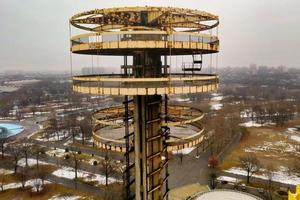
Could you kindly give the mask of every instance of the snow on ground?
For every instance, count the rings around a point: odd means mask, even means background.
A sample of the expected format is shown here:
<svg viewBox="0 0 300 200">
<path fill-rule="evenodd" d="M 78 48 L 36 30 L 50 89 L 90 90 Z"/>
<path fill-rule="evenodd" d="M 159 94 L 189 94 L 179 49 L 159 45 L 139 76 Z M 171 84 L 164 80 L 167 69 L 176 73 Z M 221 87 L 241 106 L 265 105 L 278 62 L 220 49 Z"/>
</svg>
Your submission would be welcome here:
<svg viewBox="0 0 300 200">
<path fill-rule="evenodd" d="M 13 189 L 17 188 L 21 188 L 22 186 L 23 185 L 19 182 L 20 183 L 11 183 L 4 185 L 3 186 L 3 190 Z"/>
<path fill-rule="evenodd" d="M 297 128 L 293 128 L 289 127 L 291 128 L 287 128 L 285 132 L 283 133 L 288 134 L 289 139 L 293 140 L 299 143 L 300 143 L 300 133 Z"/>
<path fill-rule="evenodd" d="M 35 166 L 37 162 L 36 163 L 36 159 L 28 158 L 27 163 L 28 161 L 28 166 L 30 167 Z M 25 158 L 23 158 L 18 161 L 18 165 L 22 167 L 25 167 L 26 163 L 26 162 Z M 52 165 L 49 163 L 47 163 L 39 160 L 39 165 Z"/>
<path fill-rule="evenodd" d="M 37 138 L 36 140 L 46 142 L 50 141 L 48 142 L 51 142 L 61 140 L 67 138 L 69 135 L 67 130 L 64 134 L 64 130 L 62 131 L 57 132 L 59 133 L 52 133 L 50 137 L 50 134 L 49 137 L 45 136 L 45 135 L 42 137 Z"/>
<path fill-rule="evenodd" d="M 245 109 L 245 110 L 240 112 L 240 117 L 243 118 L 248 118 L 252 117 L 253 114 L 253 117 L 256 117 L 256 113 L 252 112 L 253 111 L 249 109 Z"/>
<path fill-rule="evenodd" d="M 179 98 L 181 97 L 177 98 L 176 97 L 175 101 L 180 102 L 191 102 L 190 99 L 191 98 Z"/>
<path fill-rule="evenodd" d="M 218 110 L 222 109 L 223 105 L 224 104 L 216 103 L 212 102 L 211 104 L 210 102 L 210 109 L 213 110 Z"/>
<path fill-rule="evenodd" d="M 76 200 L 81 198 L 81 196 L 74 196 L 60 195 L 56 195 L 52 197 L 48 200 Z"/>
<path fill-rule="evenodd" d="M 6 175 L 14 173 L 12 170 L 8 170 L 0 168 L 0 175 Z"/>
<path fill-rule="evenodd" d="M 45 152 L 48 156 L 53 157 L 54 157 L 55 154 L 55 157 L 63 157 L 65 155 L 65 151 L 66 150 L 62 149 L 57 148 L 57 149 L 50 150 Z"/>
<path fill-rule="evenodd" d="M 100 184 L 105 184 L 105 176 L 103 175 L 90 173 L 82 170 L 78 170 L 77 174 L 79 178 L 83 178 L 86 181 L 96 181 Z M 65 178 L 70 179 L 74 179 L 75 177 L 75 173 L 73 168 L 67 167 L 62 167 L 62 168 L 55 171 L 52 174 L 56 176 Z M 108 182 L 109 184 L 118 181 L 117 179 L 109 177 L 108 180 Z"/>
<path fill-rule="evenodd" d="M 287 128 L 286 133 L 297 133 L 297 128 Z"/>
<path fill-rule="evenodd" d="M 211 100 L 210 104 L 209 102 L 210 108 L 211 110 L 215 110 L 216 111 L 222 109 L 223 106 L 224 105 L 219 102 L 223 99 L 225 98 L 220 94 L 218 93 L 212 93 L 213 98 L 212 96 Z"/>
<path fill-rule="evenodd" d="M 235 183 L 239 182 L 239 179 L 233 177 L 225 176 L 220 176 L 216 179 L 219 181 L 225 181 L 233 183 Z"/>
<path fill-rule="evenodd" d="M 73 139 L 72 138 L 70 139 L 66 142 L 65 141 L 64 146 L 68 146 L 72 144 L 73 143 Z"/>
<path fill-rule="evenodd" d="M 216 96 L 214 97 L 213 98 L 212 96 L 211 101 L 220 101 L 224 99 L 224 97 L 222 96 Z"/>
<path fill-rule="evenodd" d="M 246 152 L 264 152 L 279 153 L 283 154 L 284 153 L 289 153 L 298 154 L 300 155 L 297 151 L 296 146 L 284 141 L 270 142 L 265 141 L 263 144 L 254 146 L 248 147 L 243 150 Z M 277 159 L 286 159 L 283 157 L 279 158 Z"/>
<path fill-rule="evenodd" d="M 284 183 L 285 184 L 296 185 L 300 183 L 300 177 L 294 174 L 289 174 L 284 167 L 281 167 L 279 171 L 277 171 L 273 172 L 273 175 L 272 180 L 276 182 Z M 244 170 L 240 168 L 236 168 L 234 167 L 228 170 L 223 170 L 226 172 L 239 175 L 246 176 L 247 176 L 247 172 Z M 262 179 L 267 180 L 269 179 L 267 175 L 264 174 L 260 175 L 254 174 L 253 177 Z M 264 170 L 263 170 L 261 171 L 266 171 Z"/>
<path fill-rule="evenodd" d="M 41 184 L 42 186 L 42 180 L 40 179 L 31 179 L 27 181 L 26 180 L 25 187 L 31 186 L 29 187 L 34 187 L 36 185 L 40 185 L 40 189 L 42 189 L 41 186 L 42 188 Z M 20 182 L 16 182 L 18 183 L 11 183 L 4 185 L 3 186 L 3 190 L 13 189 L 17 188 L 21 188 L 22 187 L 22 183 Z M 44 181 L 44 184 L 49 184 L 50 182 L 48 181 Z"/>
<path fill-rule="evenodd" d="M 292 135 L 291 138 L 293 140 L 299 143 L 300 143 L 300 136 L 294 135 Z"/>
<path fill-rule="evenodd" d="M 238 124 L 241 126 L 244 127 L 261 127 L 262 125 L 257 123 L 254 121 L 249 121 L 247 122 Z"/>
<path fill-rule="evenodd" d="M 186 148 L 178 150 L 172 151 L 173 154 L 181 154 L 186 155 L 192 152 L 195 148 L 196 147 L 191 147 L 193 148 Z"/>
</svg>

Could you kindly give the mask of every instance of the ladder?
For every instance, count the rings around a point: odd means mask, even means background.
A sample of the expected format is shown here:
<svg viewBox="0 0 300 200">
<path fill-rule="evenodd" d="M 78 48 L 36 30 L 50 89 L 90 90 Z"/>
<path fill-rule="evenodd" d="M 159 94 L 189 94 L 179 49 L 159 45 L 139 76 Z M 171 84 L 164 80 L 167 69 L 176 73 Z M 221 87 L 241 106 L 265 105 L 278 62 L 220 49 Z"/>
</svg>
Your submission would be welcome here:
<svg viewBox="0 0 300 200">
<path fill-rule="evenodd" d="M 182 67 L 182 71 L 185 73 L 186 72 L 191 72 L 193 73 L 198 71 L 198 72 L 202 70 L 202 65 L 203 61 L 202 63 L 203 58 L 202 54 L 196 55 L 197 54 L 193 54 L 192 57 L 192 63 L 183 63 Z"/>
</svg>

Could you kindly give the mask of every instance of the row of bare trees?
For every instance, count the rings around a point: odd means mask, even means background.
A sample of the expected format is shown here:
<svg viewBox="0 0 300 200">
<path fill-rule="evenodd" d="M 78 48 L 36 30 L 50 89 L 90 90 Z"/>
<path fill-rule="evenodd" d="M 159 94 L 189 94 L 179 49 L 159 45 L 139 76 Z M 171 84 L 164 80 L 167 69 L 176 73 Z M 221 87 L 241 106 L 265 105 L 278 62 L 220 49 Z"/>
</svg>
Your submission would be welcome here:
<svg viewBox="0 0 300 200">
<path fill-rule="evenodd" d="M 76 114 L 69 114 L 65 116 L 62 118 L 57 117 L 55 112 L 52 112 L 49 117 L 47 126 L 45 129 L 45 133 L 48 140 L 51 136 L 56 135 L 58 141 L 61 139 L 60 136 L 61 131 L 63 134 L 64 140 L 67 136 L 67 132 L 69 137 L 69 135 L 71 135 L 73 143 L 75 143 L 75 138 L 80 132 L 81 137 L 81 141 L 82 145 L 86 145 L 85 144 L 86 139 L 89 139 L 92 135 L 92 117 L 90 112 L 87 112 L 83 113 L 81 117 L 82 119 L 78 120 L 78 115 Z"/>
<path fill-rule="evenodd" d="M 298 110 L 297 106 L 294 106 L 290 103 L 285 102 L 278 103 L 270 102 L 266 102 L 262 104 L 252 104 L 248 114 L 249 114 L 252 120 L 257 122 L 258 123 L 263 124 L 267 122 L 271 122 L 276 124 L 278 126 L 282 126 L 284 125 L 295 116 L 295 114 Z"/>
</svg>

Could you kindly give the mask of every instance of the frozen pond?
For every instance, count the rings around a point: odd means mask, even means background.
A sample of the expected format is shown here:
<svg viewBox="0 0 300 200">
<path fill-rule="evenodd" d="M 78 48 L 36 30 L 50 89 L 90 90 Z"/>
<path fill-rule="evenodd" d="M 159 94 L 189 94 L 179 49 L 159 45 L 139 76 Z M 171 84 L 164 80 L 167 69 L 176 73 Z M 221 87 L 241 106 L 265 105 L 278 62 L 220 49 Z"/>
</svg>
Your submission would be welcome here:
<svg viewBox="0 0 300 200">
<path fill-rule="evenodd" d="M 6 138 L 16 135 L 20 133 L 24 130 L 24 127 L 20 125 L 16 124 L 4 123 L 0 123 L 0 138 Z"/>
</svg>

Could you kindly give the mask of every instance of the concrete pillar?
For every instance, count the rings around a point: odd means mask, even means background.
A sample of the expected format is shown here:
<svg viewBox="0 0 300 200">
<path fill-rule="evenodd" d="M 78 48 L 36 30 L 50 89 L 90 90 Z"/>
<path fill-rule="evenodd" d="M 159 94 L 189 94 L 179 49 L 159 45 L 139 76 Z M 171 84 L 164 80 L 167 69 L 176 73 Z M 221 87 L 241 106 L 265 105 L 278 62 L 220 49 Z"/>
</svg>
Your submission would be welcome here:
<svg viewBox="0 0 300 200">
<path fill-rule="evenodd" d="M 162 179 L 162 173 L 159 169 L 162 165 L 161 153 L 163 149 L 163 139 L 161 136 L 161 121 L 160 117 L 162 96 L 158 95 L 151 95 L 147 96 L 133 96 L 134 101 L 135 143 L 135 176 L 136 184 L 135 188 L 136 192 L 136 199 L 139 200 L 141 199 L 146 200 L 151 199 L 155 200 L 162 199 L 162 189 L 161 185 Z M 142 65 L 143 67 L 134 70 L 135 77 L 161 77 L 161 67 L 160 56 L 158 55 L 147 52 L 138 52 L 133 59 L 133 65 Z"/>
</svg>

